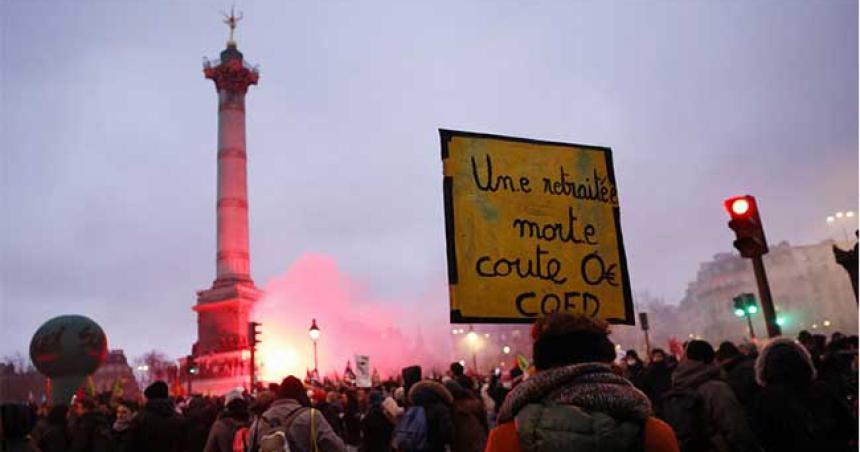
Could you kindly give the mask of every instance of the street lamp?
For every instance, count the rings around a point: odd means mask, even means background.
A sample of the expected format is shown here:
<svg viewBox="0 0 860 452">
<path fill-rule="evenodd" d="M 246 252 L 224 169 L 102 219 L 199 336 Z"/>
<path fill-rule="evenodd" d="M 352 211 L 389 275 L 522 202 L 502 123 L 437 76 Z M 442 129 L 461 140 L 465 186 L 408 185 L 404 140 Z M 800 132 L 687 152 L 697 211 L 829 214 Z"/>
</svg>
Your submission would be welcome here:
<svg viewBox="0 0 860 452">
<path fill-rule="evenodd" d="M 850 240 L 848 232 L 846 228 L 846 223 L 850 222 L 854 224 L 848 226 L 852 228 L 856 227 L 856 223 L 854 223 L 855 211 L 840 211 L 832 215 L 826 217 L 826 221 L 829 226 L 834 226 L 838 224 L 843 233 L 845 241 L 849 241 Z"/>
<path fill-rule="evenodd" d="M 315 319 L 312 319 L 312 324 L 309 330 L 309 335 L 313 343 L 314 357 L 314 372 L 315 376 L 318 376 L 318 362 L 317 345 L 317 341 L 320 335 L 320 330 L 317 325 Z"/>
<path fill-rule="evenodd" d="M 479 344 L 480 338 L 478 334 L 474 331 L 472 326 L 470 325 L 469 331 L 466 336 L 467 343 L 471 349 L 472 353 L 473 368 L 476 374 L 478 373 L 478 368 L 477 364 L 476 351 Z"/>
</svg>

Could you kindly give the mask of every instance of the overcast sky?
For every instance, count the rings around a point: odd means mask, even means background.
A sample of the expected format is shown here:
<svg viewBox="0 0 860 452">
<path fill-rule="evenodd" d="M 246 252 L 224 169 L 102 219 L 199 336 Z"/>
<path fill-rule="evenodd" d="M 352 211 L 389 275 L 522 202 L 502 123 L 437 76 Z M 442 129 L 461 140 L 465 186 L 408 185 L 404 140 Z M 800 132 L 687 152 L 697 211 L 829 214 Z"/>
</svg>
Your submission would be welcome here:
<svg viewBox="0 0 860 452">
<path fill-rule="evenodd" d="M 419 300 L 431 292 L 445 306 L 446 268 L 438 127 L 609 146 L 613 150 L 632 288 L 677 302 L 702 262 L 731 249 L 732 237 L 721 202 L 728 195 L 750 193 L 758 197 L 769 240 L 813 244 L 829 237 L 824 218 L 837 210 L 858 209 L 858 14 L 856 1 L 425 1 L 276 1 L 237 1 L 245 16 L 238 28 L 238 43 L 246 58 L 262 66 L 260 85 L 250 88 L 247 105 L 252 274 L 262 288 L 305 252 L 331 255 L 345 271 L 385 299 Z M 26 350 L 35 328 L 55 314 L 86 314 L 106 327 L 112 347 L 125 348 L 132 357 L 154 347 L 176 356 L 187 354 L 195 338 L 194 291 L 209 287 L 215 272 L 216 95 L 212 82 L 202 77 L 201 56 L 217 57 L 228 35 L 219 13 L 229 2 L 0 0 L 0 259 L 0 356 Z"/>
</svg>

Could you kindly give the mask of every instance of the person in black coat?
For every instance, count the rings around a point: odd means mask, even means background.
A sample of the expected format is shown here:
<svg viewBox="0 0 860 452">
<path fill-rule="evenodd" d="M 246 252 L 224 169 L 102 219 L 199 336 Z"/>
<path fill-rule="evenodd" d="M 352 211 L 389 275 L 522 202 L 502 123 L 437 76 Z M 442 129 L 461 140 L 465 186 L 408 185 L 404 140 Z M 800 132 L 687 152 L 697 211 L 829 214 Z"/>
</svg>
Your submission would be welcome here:
<svg viewBox="0 0 860 452">
<path fill-rule="evenodd" d="M 748 413 L 759 388 L 755 380 L 755 360 L 751 358 L 744 356 L 736 346 L 730 342 L 726 341 L 721 343 L 716 354 L 717 361 L 724 373 L 726 381 L 730 386 L 739 402 L 742 404 Z"/>
<path fill-rule="evenodd" d="M 158 381 L 146 388 L 144 394 L 147 400 L 146 404 L 130 425 L 126 434 L 127 450 L 131 452 L 148 452 L 152 451 L 171 452 L 182 452 L 186 450 L 184 433 L 185 427 L 185 419 L 177 413 L 174 404 L 168 397 L 168 386 L 162 381 Z"/>
<path fill-rule="evenodd" d="M 816 379 L 816 373 L 810 353 L 801 345 L 787 338 L 772 339 L 764 348 L 755 363 L 756 379 L 762 388 L 755 398 L 752 413 L 752 422 L 762 447 L 768 452 L 818 451 L 827 452 L 856 451 L 857 424 L 850 411 L 826 385 Z"/>
<path fill-rule="evenodd" d="M 69 443 L 69 433 L 67 423 L 68 405 L 57 405 L 51 408 L 47 416 L 47 426 L 40 438 L 39 437 L 38 446 L 43 452 L 67 452 Z"/>
<path fill-rule="evenodd" d="M 666 360 L 666 354 L 664 350 L 656 347 L 651 353 L 651 362 L 645 370 L 641 380 L 641 389 L 650 399 L 655 409 L 659 410 L 659 403 L 665 393 L 671 389 L 672 384 L 671 380 L 672 370 L 669 366 Z"/>
<path fill-rule="evenodd" d="M 391 442 L 394 426 L 385 414 L 382 405 L 383 395 L 379 390 L 374 390 L 369 393 L 369 408 L 367 413 L 361 422 L 362 436 L 361 452 L 387 452 L 391 451 Z"/>
<path fill-rule="evenodd" d="M 90 398 L 86 398 L 75 403 L 76 414 L 78 415 L 77 419 L 70 433 L 70 443 L 68 449 L 71 452 L 112 452 L 115 448 L 113 442 L 113 436 L 111 432 L 111 423 L 109 418 L 98 410 L 95 400 Z"/>
</svg>

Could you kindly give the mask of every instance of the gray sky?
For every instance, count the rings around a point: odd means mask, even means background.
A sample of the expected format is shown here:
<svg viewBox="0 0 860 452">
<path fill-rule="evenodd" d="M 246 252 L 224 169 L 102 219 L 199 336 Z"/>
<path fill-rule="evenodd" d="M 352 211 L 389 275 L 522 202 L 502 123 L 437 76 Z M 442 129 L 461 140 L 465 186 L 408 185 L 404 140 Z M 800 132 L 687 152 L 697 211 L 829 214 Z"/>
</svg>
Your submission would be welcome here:
<svg viewBox="0 0 860 452">
<path fill-rule="evenodd" d="M 777 1 L 612 1 L 236 2 L 245 15 L 238 31 L 239 48 L 263 69 L 260 82 L 248 95 L 248 136 L 252 274 L 261 287 L 303 253 L 331 254 L 345 271 L 386 299 L 416 300 L 445 292 L 445 260 L 438 127 L 612 146 L 633 289 L 678 302 L 701 262 L 732 246 L 721 201 L 730 194 L 757 194 L 769 240 L 812 244 L 828 237 L 825 215 L 858 205 L 858 13 L 856 0 Z M 187 354 L 195 338 L 194 291 L 209 287 L 214 276 L 216 97 L 212 82 L 202 78 L 201 56 L 216 57 L 228 35 L 218 12 L 230 2 L 176 1 L 44 1 L 0 0 L 0 210 L 0 356 L 26 350 L 33 331 L 54 314 L 79 313 L 91 316 L 107 329 L 112 347 L 124 348 L 133 356 L 154 346 L 176 356 Z"/>
</svg>

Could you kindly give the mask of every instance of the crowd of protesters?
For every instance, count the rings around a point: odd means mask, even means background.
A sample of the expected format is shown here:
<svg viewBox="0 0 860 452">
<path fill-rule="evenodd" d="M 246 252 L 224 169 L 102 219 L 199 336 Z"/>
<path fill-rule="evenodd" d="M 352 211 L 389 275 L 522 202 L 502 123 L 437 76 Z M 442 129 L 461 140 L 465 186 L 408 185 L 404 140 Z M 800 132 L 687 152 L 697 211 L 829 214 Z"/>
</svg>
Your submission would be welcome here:
<svg viewBox="0 0 860 452">
<path fill-rule="evenodd" d="M 756 345 L 722 342 L 716 349 L 706 341 L 692 340 L 685 344 L 682 357 L 654 348 L 644 362 L 633 349 L 619 362 L 605 322 L 575 315 L 557 313 L 534 323 L 532 367 L 484 376 L 469 375 L 460 363 L 453 363 L 444 375 L 424 375 L 420 366 L 405 367 L 399 376 L 366 389 L 347 384 L 312 384 L 291 376 L 252 395 L 238 388 L 218 397 L 170 398 L 167 385 L 159 381 L 147 387 L 141 404 L 108 396 L 76 398 L 70 406 L 34 407 L 10 404 L 2 406 L 2 451 L 83 452 L 163 451 L 168 452 L 231 452 L 426 451 L 430 452 L 585 451 L 840 451 L 857 450 L 857 336 L 844 337 L 836 333 L 829 339 L 802 331 L 797 340 L 783 338 L 767 341 L 758 351 Z"/>
</svg>

